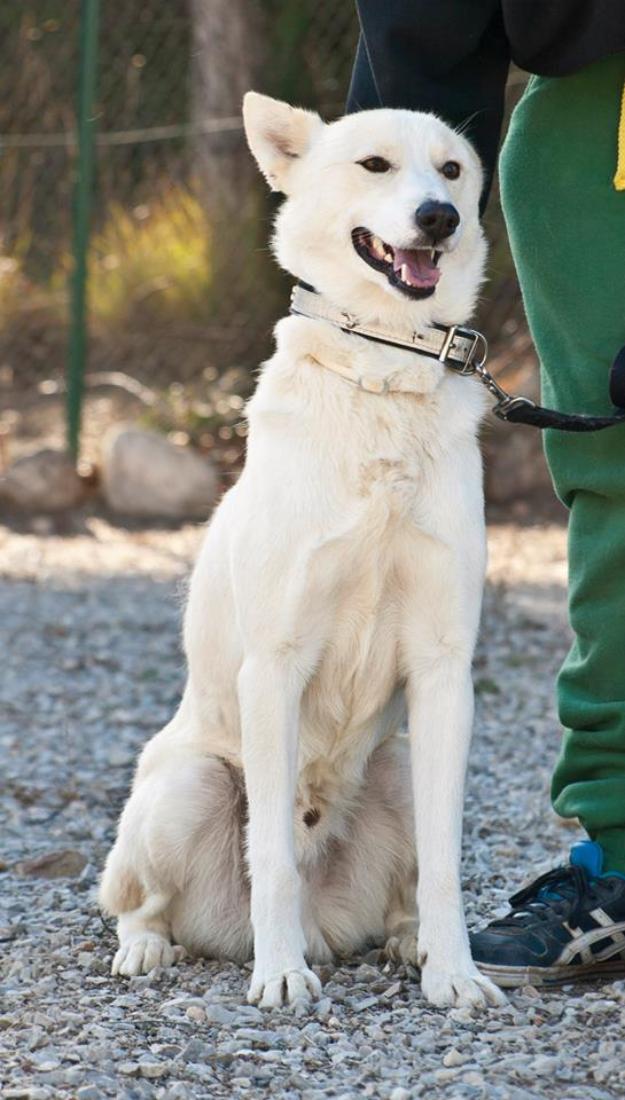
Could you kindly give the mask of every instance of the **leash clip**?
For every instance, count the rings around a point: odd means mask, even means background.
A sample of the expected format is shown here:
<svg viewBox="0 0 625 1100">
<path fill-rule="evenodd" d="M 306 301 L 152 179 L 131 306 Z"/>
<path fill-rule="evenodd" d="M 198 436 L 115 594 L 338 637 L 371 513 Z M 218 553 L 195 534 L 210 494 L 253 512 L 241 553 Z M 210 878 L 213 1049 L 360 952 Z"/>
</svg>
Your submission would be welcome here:
<svg viewBox="0 0 625 1100">
<path fill-rule="evenodd" d="M 510 413 L 513 409 L 525 406 L 531 408 L 536 408 L 536 403 L 529 398 L 522 396 L 514 396 L 507 394 L 494 405 L 491 411 L 502 421 L 507 422 Z"/>
</svg>

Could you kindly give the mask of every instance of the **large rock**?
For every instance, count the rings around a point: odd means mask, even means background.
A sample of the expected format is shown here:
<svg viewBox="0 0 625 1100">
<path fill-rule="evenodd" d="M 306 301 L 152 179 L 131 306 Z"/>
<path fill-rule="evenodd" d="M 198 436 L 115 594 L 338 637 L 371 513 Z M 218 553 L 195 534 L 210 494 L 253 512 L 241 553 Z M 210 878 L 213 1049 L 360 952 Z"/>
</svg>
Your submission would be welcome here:
<svg viewBox="0 0 625 1100">
<path fill-rule="evenodd" d="M 58 851 L 50 852 L 36 858 L 19 862 L 14 867 L 14 872 L 23 877 L 32 877 L 50 879 L 65 877 L 78 877 L 87 865 L 87 858 L 80 852 L 70 849 L 64 849 Z"/>
<path fill-rule="evenodd" d="M 129 426 L 113 429 L 104 437 L 101 476 L 103 492 L 108 505 L 114 512 L 141 517 L 206 517 L 215 502 L 218 487 L 217 473 L 211 462 L 189 449 L 174 445 L 156 433 Z"/>
<path fill-rule="evenodd" d="M 79 477 L 72 458 L 64 452 L 46 448 L 16 460 L 0 479 L 0 501 L 20 510 L 54 512 L 74 507 L 82 501 L 86 490 L 85 481 Z"/>
</svg>

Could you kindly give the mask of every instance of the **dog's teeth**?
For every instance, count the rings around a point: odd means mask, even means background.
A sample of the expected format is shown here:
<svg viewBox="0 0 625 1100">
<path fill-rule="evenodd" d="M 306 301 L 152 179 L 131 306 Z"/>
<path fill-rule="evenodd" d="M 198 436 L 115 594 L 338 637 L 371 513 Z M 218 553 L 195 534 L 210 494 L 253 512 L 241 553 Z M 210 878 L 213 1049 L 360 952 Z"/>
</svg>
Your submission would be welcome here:
<svg viewBox="0 0 625 1100">
<path fill-rule="evenodd" d="M 384 244 L 380 238 L 374 235 L 371 242 L 371 249 L 376 257 L 377 258 L 382 260 L 385 259 L 385 253 Z"/>
<path fill-rule="evenodd" d="M 436 251 L 433 247 L 430 252 L 430 257 L 432 262 L 435 263 L 436 261 Z"/>
<path fill-rule="evenodd" d="M 389 263 L 392 262 L 393 258 L 393 253 L 390 251 L 386 251 L 384 254 L 384 260 Z"/>
<path fill-rule="evenodd" d="M 401 280 L 407 283 L 409 282 L 408 271 L 408 267 L 406 264 L 402 264 L 400 271 L 400 276 Z"/>
</svg>

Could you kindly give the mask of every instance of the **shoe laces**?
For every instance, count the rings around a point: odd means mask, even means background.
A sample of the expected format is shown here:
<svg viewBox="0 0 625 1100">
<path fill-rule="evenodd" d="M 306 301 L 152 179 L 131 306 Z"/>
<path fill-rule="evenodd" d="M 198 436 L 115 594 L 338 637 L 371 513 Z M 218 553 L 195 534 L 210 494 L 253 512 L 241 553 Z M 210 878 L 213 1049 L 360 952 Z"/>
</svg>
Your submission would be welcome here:
<svg viewBox="0 0 625 1100">
<path fill-rule="evenodd" d="M 599 901 L 592 881 L 582 866 L 569 865 L 555 868 L 538 877 L 530 884 L 513 895 L 509 900 L 512 912 L 505 917 L 493 922 L 493 926 L 517 926 L 529 923 L 536 919 L 545 920 L 554 912 L 563 907 L 563 903 L 571 905 L 567 918 L 575 928 L 589 902 Z"/>
</svg>

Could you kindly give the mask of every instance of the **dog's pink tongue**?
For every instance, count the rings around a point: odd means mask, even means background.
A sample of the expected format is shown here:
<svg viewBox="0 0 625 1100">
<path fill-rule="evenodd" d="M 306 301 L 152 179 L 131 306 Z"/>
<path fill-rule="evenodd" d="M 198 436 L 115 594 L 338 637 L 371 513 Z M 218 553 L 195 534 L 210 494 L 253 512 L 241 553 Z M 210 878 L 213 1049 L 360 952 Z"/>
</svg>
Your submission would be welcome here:
<svg viewBox="0 0 625 1100">
<path fill-rule="evenodd" d="M 393 265 L 395 271 L 405 283 L 413 286 L 426 288 L 436 285 L 440 277 L 440 271 L 430 256 L 430 251 L 425 249 L 412 250 L 404 249 L 396 249 L 394 254 Z"/>
</svg>

